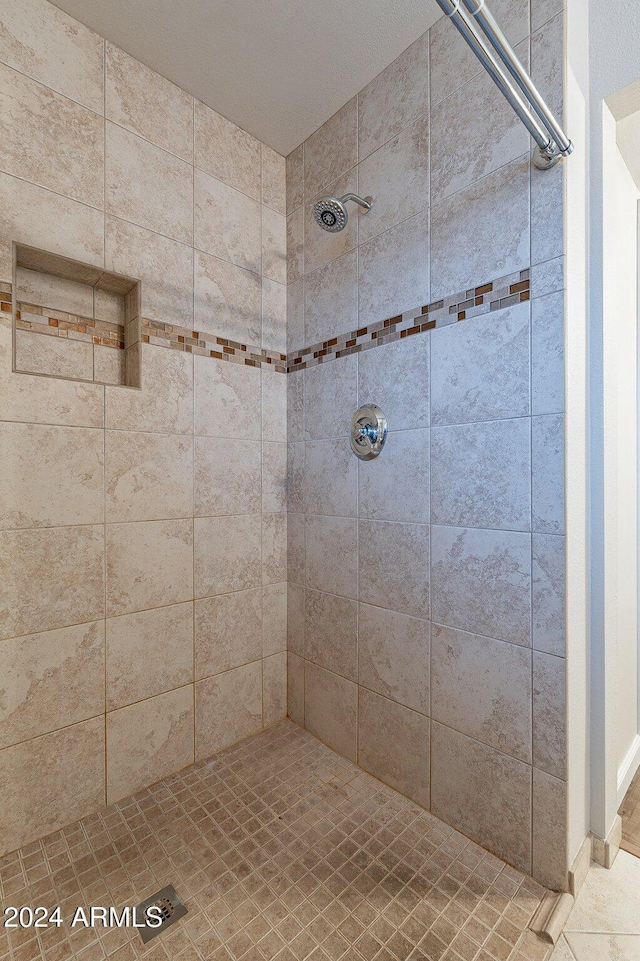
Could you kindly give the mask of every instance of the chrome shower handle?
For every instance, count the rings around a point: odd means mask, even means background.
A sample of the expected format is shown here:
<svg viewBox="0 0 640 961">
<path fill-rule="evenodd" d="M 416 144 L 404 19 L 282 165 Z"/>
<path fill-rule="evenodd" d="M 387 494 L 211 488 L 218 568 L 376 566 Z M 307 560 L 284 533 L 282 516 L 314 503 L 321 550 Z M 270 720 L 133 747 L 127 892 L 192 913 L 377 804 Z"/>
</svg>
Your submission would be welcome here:
<svg viewBox="0 0 640 961">
<path fill-rule="evenodd" d="M 375 404 L 365 404 L 352 416 L 350 441 L 352 450 L 360 459 L 371 460 L 380 454 L 385 444 L 387 433 L 387 422 L 383 411 Z"/>
</svg>

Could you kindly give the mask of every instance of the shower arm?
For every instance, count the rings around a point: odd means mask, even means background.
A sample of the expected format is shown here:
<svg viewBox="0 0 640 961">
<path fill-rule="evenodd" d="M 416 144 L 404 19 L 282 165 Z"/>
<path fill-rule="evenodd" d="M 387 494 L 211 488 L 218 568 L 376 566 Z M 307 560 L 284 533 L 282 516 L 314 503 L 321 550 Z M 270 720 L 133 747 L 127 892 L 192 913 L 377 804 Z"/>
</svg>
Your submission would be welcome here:
<svg viewBox="0 0 640 961">
<path fill-rule="evenodd" d="M 482 0 L 437 0 L 440 7 L 458 30 L 531 134 L 537 145 L 533 157 L 534 165 L 540 169 L 551 169 L 561 157 L 568 156 L 573 150 L 573 145 L 563 132 L 496 22 Z M 518 90 L 498 60 L 502 62 L 517 85 Z M 481 34 L 480 27 L 494 50 L 489 46 Z M 533 109 L 537 117 L 531 113 L 529 107 Z"/>
<path fill-rule="evenodd" d="M 354 202 L 362 207 L 366 210 L 371 209 L 372 203 L 372 198 L 362 198 L 352 193 L 348 193 L 338 199 L 343 203 L 350 201 Z"/>
</svg>

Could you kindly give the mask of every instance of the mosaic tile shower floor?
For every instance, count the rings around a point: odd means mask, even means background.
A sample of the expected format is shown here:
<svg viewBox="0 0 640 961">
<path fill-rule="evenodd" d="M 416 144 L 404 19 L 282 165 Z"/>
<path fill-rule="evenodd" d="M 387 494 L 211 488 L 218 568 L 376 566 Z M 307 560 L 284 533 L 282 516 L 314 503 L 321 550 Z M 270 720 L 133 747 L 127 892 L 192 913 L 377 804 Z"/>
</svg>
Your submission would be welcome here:
<svg viewBox="0 0 640 961">
<path fill-rule="evenodd" d="M 62 961 L 67 959 L 125 961 L 143 957 L 147 961 L 304 961 L 407 961 L 543 961 L 550 951 L 526 928 L 545 890 L 287 721 L 0 860 L 1 905 L 60 906 L 66 925 L 36 932 L 32 929 L 0 934 L 0 959 Z M 170 882 L 189 907 L 189 915 L 145 946 L 134 929 L 68 928 L 76 906 L 132 906 Z"/>
</svg>

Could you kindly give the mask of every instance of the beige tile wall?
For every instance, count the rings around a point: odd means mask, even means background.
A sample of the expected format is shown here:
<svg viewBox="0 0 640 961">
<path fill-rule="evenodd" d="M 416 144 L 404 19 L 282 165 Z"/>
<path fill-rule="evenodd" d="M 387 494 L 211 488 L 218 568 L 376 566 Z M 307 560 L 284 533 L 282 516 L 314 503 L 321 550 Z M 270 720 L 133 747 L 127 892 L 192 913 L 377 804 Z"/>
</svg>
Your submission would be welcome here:
<svg viewBox="0 0 640 961">
<path fill-rule="evenodd" d="M 287 376 L 289 481 L 288 714 L 334 748 L 546 885 L 563 889 L 567 879 L 565 835 L 566 779 L 564 732 L 563 313 L 562 166 L 547 174 L 531 169 L 528 136 L 444 17 L 287 158 L 288 348 L 293 351 L 516 271 L 531 269 L 532 301 L 304 370 Z M 562 97 L 562 0 L 495 0 L 491 7 L 549 100 L 559 109 Z M 349 420 L 359 403 L 377 402 L 387 415 L 390 433 L 381 458 L 359 463 L 348 449 Z M 332 236 L 314 225 L 307 205 L 317 194 L 349 191 L 374 195 L 374 209 L 365 215 L 352 206 L 347 230 Z"/>
<path fill-rule="evenodd" d="M 0 332 L 0 854 L 124 796 L 284 716 L 286 712 L 286 377 L 145 344 L 142 391 L 11 373 L 11 322 L 5 315 Z M 11 242 L 20 241 L 142 280 L 144 317 L 241 340 L 259 348 L 282 350 L 286 344 L 285 159 L 43 0 L 0 1 L 0 94 L 3 103 L 0 157 L 0 281 L 11 281 Z M 69 289 L 67 309 L 80 309 Z"/>
</svg>

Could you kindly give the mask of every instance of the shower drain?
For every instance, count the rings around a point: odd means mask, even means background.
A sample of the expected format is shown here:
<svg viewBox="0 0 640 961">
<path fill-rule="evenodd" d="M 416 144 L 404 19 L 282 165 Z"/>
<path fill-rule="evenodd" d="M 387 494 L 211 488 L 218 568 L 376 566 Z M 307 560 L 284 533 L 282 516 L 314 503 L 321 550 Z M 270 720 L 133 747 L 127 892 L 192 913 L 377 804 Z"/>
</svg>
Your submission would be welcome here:
<svg viewBox="0 0 640 961">
<path fill-rule="evenodd" d="M 178 895 L 174 887 L 169 885 L 159 891 L 138 905 L 135 910 L 136 916 L 140 919 L 144 918 L 147 922 L 146 926 L 138 929 L 142 940 L 145 944 L 160 934 L 168 927 L 184 916 L 188 910 Z M 160 924 L 150 925 L 148 920 L 150 916 L 155 922 L 159 916 L 162 920 Z M 147 912 L 152 907 L 158 909 L 149 916 Z"/>
</svg>

